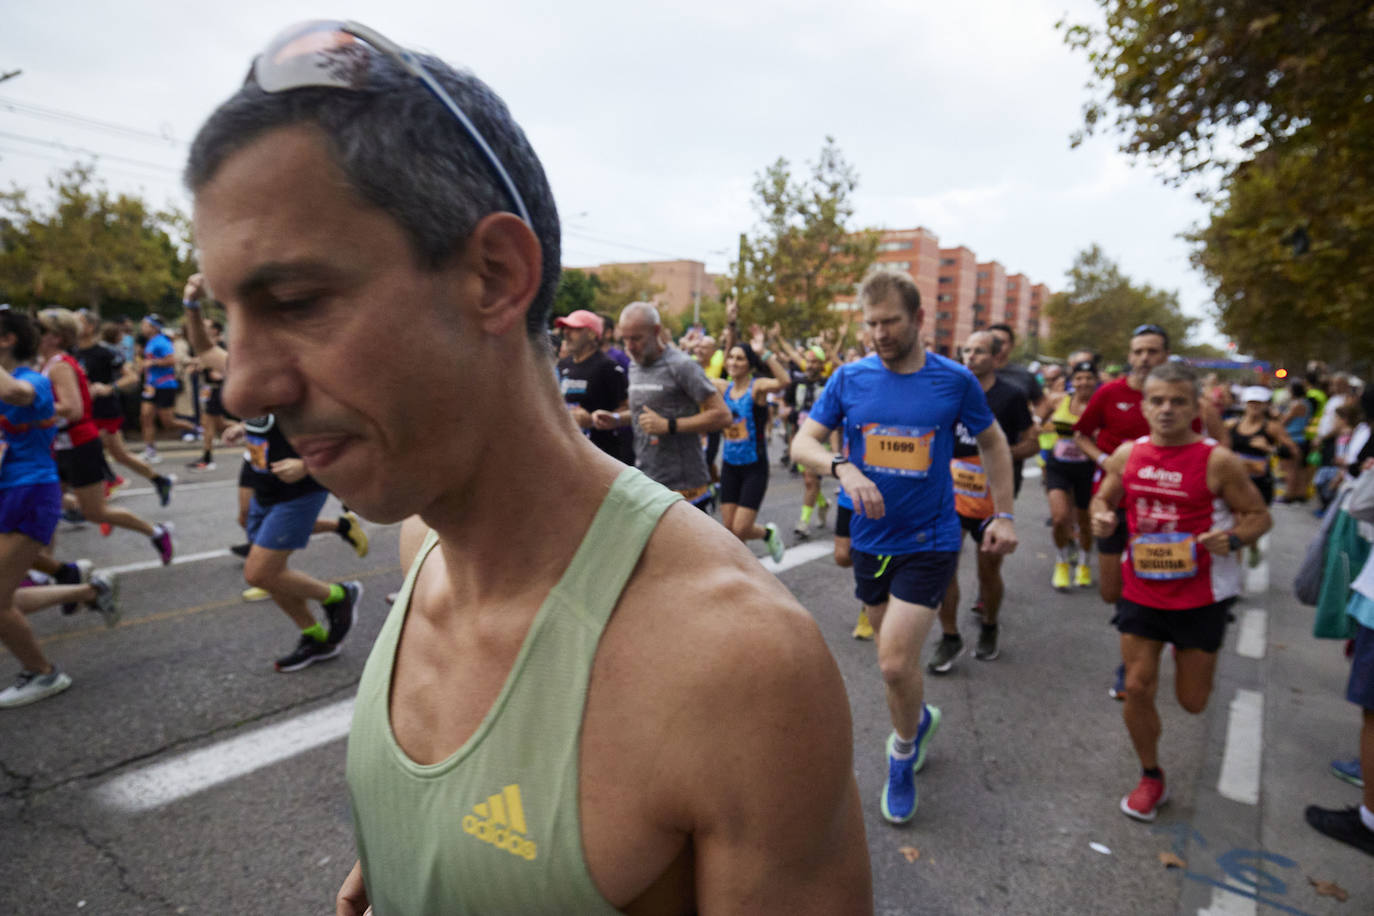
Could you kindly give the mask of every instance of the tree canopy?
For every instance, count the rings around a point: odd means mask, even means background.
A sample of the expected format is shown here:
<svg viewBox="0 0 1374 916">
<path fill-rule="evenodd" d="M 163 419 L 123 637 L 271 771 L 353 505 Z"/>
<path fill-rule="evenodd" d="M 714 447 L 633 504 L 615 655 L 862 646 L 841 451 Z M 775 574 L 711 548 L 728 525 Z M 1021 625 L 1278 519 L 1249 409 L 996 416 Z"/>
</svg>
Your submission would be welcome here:
<svg viewBox="0 0 1374 916">
<path fill-rule="evenodd" d="M 98 310 L 111 305 L 114 311 L 137 313 L 175 302 L 186 277 L 196 269 L 189 256 L 189 221 L 178 210 L 154 211 L 140 197 L 123 193 L 114 195 L 96 179 L 93 165 L 77 163 L 50 178 L 51 202 L 35 205 L 26 191 L 16 188 L 0 194 L 0 297 L 17 305 L 57 305 Z"/>
<path fill-rule="evenodd" d="M 828 136 L 817 160 L 810 164 L 807 178 L 794 177 L 790 162 L 781 157 L 756 176 L 754 207 L 760 221 L 753 233 L 742 236 L 740 258 L 730 267 L 740 286 L 736 292 L 742 322 L 772 326 L 776 321 L 788 335 L 810 334 L 836 325 L 840 319 L 830 308 L 839 296 L 850 294 L 875 260 L 879 233 L 870 229 L 859 230 L 851 225 L 854 213 L 853 193 L 858 183 L 857 171 L 842 156 L 833 139 Z"/>
<path fill-rule="evenodd" d="M 1192 232 L 1194 260 L 1214 286 L 1219 324 L 1248 353 L 1298 362 L 1314 355 L 1340 360 L 1367 358 L 1374 311 L 1374 150 L 1374 7 L 1365 0 L 1309 0 L 1301 5 L 1274 0 L 1096 0 L 1105 15 L 1102 26 L 1061 23 L 1067 43 L 1087 54 L 1099 95 L 1085 105 L 1082 136 L 1108 127 L 1123 136 L 1123 151 L 1153 160 L 1174 182 L 1208 169 L 1220 173 L 1209 224 Z"/>
<path fill-rule="evenodd" d="M 1188 338 L 1199 321 L 1181 312 L 1176 293 L 1133 283 L 1096 244 L 1079 253 L 1067 274 L 1067 287 L 1047 300 L 1046 308 L 1052 324 L 1048 352 L 1063 358 L 1076 349 L 1086 349 L 1101 353 L 1106 364 L 1125 362 L 1132 330 L 1143 324 L 1156 324 L 1168 331 L 1174 352 L 1188 353 Z"/>
</svg>

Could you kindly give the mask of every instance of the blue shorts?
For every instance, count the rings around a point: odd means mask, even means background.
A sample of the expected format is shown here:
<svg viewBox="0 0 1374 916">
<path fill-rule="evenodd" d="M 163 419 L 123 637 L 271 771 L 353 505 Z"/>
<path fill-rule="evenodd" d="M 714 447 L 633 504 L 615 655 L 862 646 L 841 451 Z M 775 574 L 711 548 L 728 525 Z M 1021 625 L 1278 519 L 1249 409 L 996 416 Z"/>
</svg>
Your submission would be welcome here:
<svg viewBox="0 0 1374 916">
<path fill-rule="evenodd" d="M 1347 689 L 1346 699 L 1366 710 L 1374 711 L 1374 630 L 1357 623 L 1351 667 Z"/>
<path fill-rule="evenodd" d="M 957 569 L 959 555 L 958 551 L 928 551 L 896 556 L 881 556 L 852 550 L 856 598 L 868 607 L 885 604 L 890 596 L 909 603 L 932 608 L 938 607 Z"/>
<path fill-rule="evenodd" d="M 61 484 L 56 482 L 16 486 L 0 490 L 0 533 L 20 533 L 44 545 L 50 544 L 61 513 Z"/>
<path fill-rule="evenodd" d="M 274 550 L 298 550 L 307 546 L 313 533 L 313 526 L 329 495 L 328 491 L 321 490 L 284 502 L 262 507 L 255 495 L 251 501 L 246 528 L 250 542 L 255 545 Z"/>
</svg>

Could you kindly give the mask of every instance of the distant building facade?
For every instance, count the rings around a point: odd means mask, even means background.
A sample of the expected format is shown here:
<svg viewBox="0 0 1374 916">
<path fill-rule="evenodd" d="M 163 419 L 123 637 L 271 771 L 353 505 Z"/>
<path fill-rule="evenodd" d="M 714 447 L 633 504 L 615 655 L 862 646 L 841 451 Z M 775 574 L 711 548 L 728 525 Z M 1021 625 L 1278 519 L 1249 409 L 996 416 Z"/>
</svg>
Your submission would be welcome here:
<svg viewBox="0 0 1374 916">
<path fill-rule="evenodd" d="M 590 274 L 620 271 L 641 275 L 652 285 L 664 287 L 652 297 L 662 314 L 677 315 L 693 310 L 694 305 L 705 299 L 718 297 L 717 275 L 708 273 L 703 262 L 691 260 L 607 263 L 594 266 L 568 268 Z"/>
</svg>

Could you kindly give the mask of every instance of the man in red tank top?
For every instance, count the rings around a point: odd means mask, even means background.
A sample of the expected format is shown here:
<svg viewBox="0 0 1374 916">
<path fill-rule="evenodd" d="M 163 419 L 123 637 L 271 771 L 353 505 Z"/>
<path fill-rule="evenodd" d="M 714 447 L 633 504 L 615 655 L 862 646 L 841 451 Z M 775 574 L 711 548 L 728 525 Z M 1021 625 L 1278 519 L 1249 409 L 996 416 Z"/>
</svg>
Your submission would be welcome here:
<svg viewBox="0 0 1374 916">
<path fill-rule="evenodd" d="M 1169 362 L 1152 369 L 1145 381 L 1141 408 L 1150 434 L 1121 444 L 1103 464 L 1104 476 L 1090 506 L 1094 535 L 1104 539 L 1119 531 L 1118 506 L 1126 512 L 1121 597 L 1115 602 L 1125 679 L 1123 718 L 1144 771 L 1136 789 L 1121 800 L 1120 809 L 1130 817 L 1149 822 L 1169 796 L 1157 756 L 1161 725 L 1155 704 L 1160 658 L 1165 642 L 1176 649 L 1176 696 L 1184 710 L 1198 715 L 1206 707 L 1231 605 L 1239 592 L 1240 572 L 1237 556 L 1242 547 L 1253 543 L 1272 526 L 1269 513 L 1242 460 L 1231 451 L 1193 429 L 1200 407 L 1196 374 L 1183 364 Z"/>
</svg>

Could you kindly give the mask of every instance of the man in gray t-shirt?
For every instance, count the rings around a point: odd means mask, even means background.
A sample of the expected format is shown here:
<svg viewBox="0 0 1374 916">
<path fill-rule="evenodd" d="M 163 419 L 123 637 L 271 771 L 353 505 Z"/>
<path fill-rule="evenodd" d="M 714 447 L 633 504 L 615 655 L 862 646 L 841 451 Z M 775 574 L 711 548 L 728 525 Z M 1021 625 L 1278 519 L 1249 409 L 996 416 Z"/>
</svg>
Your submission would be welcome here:
<svg viewBox="0 0 1374 916">
<path fill-rule="evenodd" d="M 636 464 L 647 476 L 691 499 L 704 495 L 710 479 L 699 436 L 728 426 L 731 414 L 718 390 L 693 358 L 678 350 L 665 346 L 661 338 L 661 323 L 655 306 L 638 301 L 627 306 L 620 316 L 619 330 L 632 363 L 629 374 L 629 415 L 604 410 L 593 413 L 593 425 L 602 430 L 630 424 L 634 430 Z"/>
</svg>

